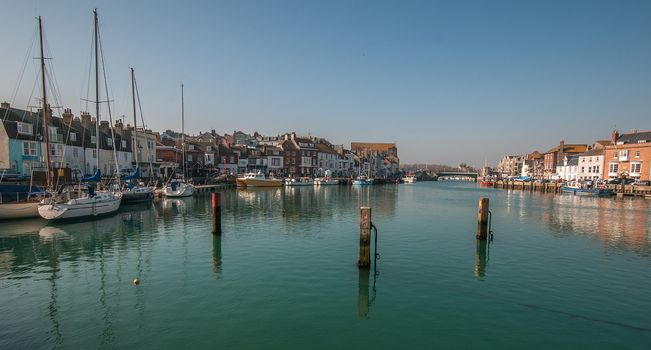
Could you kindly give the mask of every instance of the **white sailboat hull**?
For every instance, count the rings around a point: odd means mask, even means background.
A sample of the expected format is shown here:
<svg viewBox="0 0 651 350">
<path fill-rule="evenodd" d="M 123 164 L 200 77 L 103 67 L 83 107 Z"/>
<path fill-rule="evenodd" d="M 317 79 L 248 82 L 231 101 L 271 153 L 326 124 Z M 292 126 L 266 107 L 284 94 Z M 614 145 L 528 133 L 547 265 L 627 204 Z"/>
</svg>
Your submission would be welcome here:
<svg viewBox="0 0 651 350">
<path fill-rule="evenodd" d="M 38 214 L 45 219 L 50 220 L 81 219 L 79 218 L 93 217 L 115 213 L 119 208 L 122 198 L 120 194 L 106 193 L 101 193 L 92 197 L 85 197 L 74 199 L 61 203 L 51 203 L 47 200 L 38 205 Z"/>
<path fill-rule="evenodd" d="M 15 203 L 6 203 L 0 204 L 0 220 L 17 219 L 39 217 L 38 207 L 40 202 L 17 202 Z"/>
<path fill-rule="evenodd" d="M 165 187 L 164 192 L 165 196 L 170 197 L 188 197 L 193 195 L 195 190 L 194 186 L 190 184 L 186 183 L 179 183 L 176 187 L 176 189 L 174 189 L 170 186 L 169 185 Z"/>
</svg>

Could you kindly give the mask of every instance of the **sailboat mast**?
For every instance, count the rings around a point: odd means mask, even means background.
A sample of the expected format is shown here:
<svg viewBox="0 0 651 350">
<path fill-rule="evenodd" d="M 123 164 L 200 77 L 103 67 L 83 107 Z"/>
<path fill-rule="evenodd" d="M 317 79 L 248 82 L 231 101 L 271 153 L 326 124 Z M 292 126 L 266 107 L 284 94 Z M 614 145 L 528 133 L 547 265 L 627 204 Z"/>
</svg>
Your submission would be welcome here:
<svg viewBox="0 0 651 350">
<path fill-rule="evenodd" d="M 99 66 L 98 43 L 98 22 L 97 9 L 93 9 L 94 17 L 94 37 L 95 69 L 95 89 L 96 123 L 96 141 L 96 166 L 98 171 L 100 168 L 99 157 L 100 149 L 99 120 L 100 107 L 99 94 Z"/>
<path fill-rule="evenodd" d="M 135 84 L 134 69 L 130 68 L 131 71 L 132 89 L 133 115 L 134 121 L 134 145 L 132 151 L 134 153 L 134 157 L 136 165 L 136 169 L 139 165 L 138 155 L 137 122 L 136 107 L 135 88 Z"/>
<path fill-rule="evenodd" d="M 43 129 L 43 135 L 46 146 L 45 157 L 46 167 L 47 171 L 46 176 L 46 184 L 49 189 L 52 184 L 52 179 L 50 159 L 49 141 L 48 118 L 48 108 L 46 90 L 46 83 L 45 79 L 46 75 L 45 71 L 46 67 L 45 68 L 44 47 L 43 43 L 42 20 L 40 16 L 38 18 L 39 27 L 40 45 L 41 58 L 40 56 L 41 66 L 42 90 L 42 97 Z"/>
<path fill-rule="evenodd" d="M 181 136 L 182 144 L 182 152 L 183 172 L 183 180 L 185 180 L 187 172 L 187 169 L 185 156 L 185 152 L 184 131 L 184 86 L 185 85 L 181 84 L 182 101 L 182 138 Z"/>
</svg>

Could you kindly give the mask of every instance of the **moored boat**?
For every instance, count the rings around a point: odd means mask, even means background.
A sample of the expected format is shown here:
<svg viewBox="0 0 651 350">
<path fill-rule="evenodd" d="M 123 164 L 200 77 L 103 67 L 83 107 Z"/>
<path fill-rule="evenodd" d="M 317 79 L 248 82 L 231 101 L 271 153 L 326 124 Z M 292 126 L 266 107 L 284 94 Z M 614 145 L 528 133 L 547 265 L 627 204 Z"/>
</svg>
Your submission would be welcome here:
<svg viewBox="0 0 651 350">
<path fill-rule="evenodd" d="M 248 173 L 243 176 L 245 177 L 237 178 L 236 181 L 237 187 L 281 187 L 283 184 L 282 180 L 274 178 L 268 178 L 260 172 L 256 173 Z"/>
<path fill-rule="evenodd" d="M 614 195 L 614 191 L 610 189 L 604 188 L 582 188 L 581 184 L 575 183 L 569 183 L 559 188 L 562 193 L 570 193 L 574 195 L 593 196 L 604 197 L 608 197 Z"/>
<path fill-rule="evenodd" d="M 354 180 L 352 181 L 352 185 L 371 185 L 374 183 L 374 179 L 366 177 L 367 176 L 362 175 L 360 176 L 359 176 Z"/>
<path fill-rule="evenodd" d="M 316 182 L 310 178 L 306 177 L 301 177 L 299 178 L 288 178 L 284 180 L 284 185 L 287 186 L 313 186 Z"/>
<path fill-rule="evenodd" d="M 323 178 L 318 178 L 314 180 L 314 185 L 337 185 L 339 184 L 339 180 L 330 178 L 329 177 L 325 177 Z"/>
<path fill-rule="evenodd" d="M 416 183 L 416 176 L 414 175 L 408 175 L 403 178 L 403 182 L 406 184 L 411 184 Z"/>
</svg>

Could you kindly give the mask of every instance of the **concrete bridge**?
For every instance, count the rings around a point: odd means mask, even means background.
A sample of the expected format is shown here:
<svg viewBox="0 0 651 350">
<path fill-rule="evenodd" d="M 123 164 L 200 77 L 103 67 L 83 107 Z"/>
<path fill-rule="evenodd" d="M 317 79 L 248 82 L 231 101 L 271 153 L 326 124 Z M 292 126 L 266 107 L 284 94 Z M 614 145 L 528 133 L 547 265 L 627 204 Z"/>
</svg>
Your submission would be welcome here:
<svg viewBox="0 0 651 350">
<path fill-rule="evenodd" d="M 475 181 L 477 181 L 478 175 L 479 177 L 478 173 L 470 172 L 439 172 L 435 175 L 437 175 L 437 179 L 445 178 L 462 177 L 472 178 Z"/>
</svg>

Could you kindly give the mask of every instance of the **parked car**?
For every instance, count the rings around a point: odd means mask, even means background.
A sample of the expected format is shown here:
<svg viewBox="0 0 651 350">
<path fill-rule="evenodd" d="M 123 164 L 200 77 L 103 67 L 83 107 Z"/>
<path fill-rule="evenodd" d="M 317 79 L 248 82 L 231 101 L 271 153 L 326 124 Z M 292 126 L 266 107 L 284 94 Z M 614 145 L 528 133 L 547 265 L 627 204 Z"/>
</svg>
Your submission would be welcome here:
<svg viewBox="0 0 651 350">
<path fill-rule="evenodd" d="M 651 186 L 651 181 L 641 181 L 637 180 L 633 182 L 633 185 L 640 186 Z"/>
</svg>

